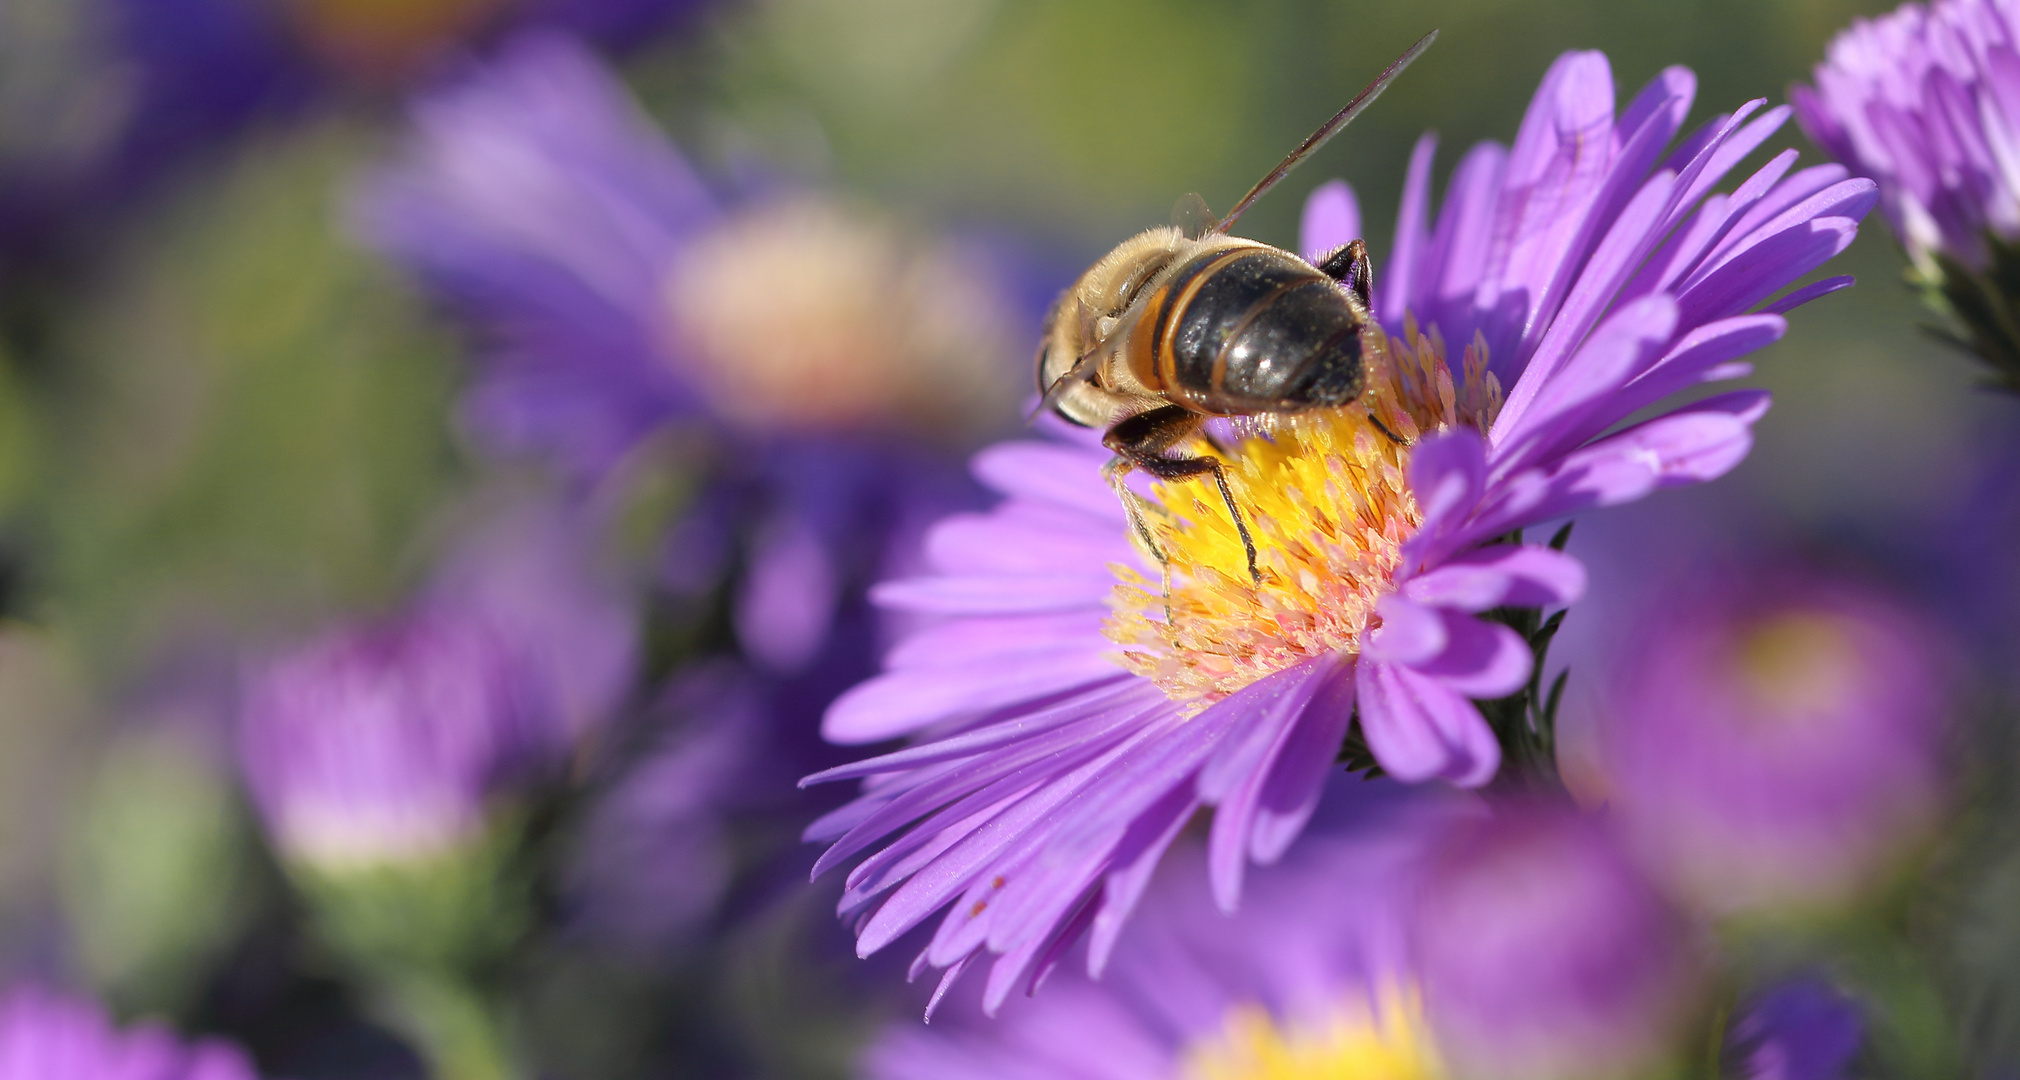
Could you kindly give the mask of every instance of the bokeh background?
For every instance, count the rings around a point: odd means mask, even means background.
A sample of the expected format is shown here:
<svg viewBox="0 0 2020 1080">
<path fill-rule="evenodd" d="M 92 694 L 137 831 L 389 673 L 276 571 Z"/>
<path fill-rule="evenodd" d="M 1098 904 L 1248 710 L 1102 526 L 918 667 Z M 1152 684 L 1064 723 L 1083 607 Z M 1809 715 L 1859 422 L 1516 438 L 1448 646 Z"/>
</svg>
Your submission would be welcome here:
<svg viewBox="0 0 2020 1080">
<path fill-rule="evenodd" d="M 1624 95 L 1672 63 L 1698 73 L 1694 123 L 1805 78 L 1834 31 L 1885 3 L 1790 0 L 1279 0 L 677 0 L 571 4 L 470 0 L 9 0 L 0 7 L 0 885 L 0 974 L 89 992 L 116 1011 L 242 1040 L 269 1076 L 423 1076 L 416 1040 L 382 1018 L 323 941 L 258 825 L 231 751 L 246 669 L 335 623 L 400 611 L 473 533 L 515 527 L 493 507 L 554 483 L 545 465 L 489 452 L 458 417 L 476 338 L 435 293 L 363 237 L 354 207 L 362 184 L 408 145 L 411 103 L 533 30 L 585 39 L 726 202 L 813 192 L 859 214 L 986 252 L 1007 314 L 1002 410 L 918 451 L 953 477 L 972 446 L 1015 427 L 1043 304 L 1080 269 L 1193 190 L 1221 209 L 1418 35 L 1435 26 L 1441 40 L 1375 107 L 1244 220 L 1246 235 L 1293 247 L 1304 193 L 1331 176 L 1356 186 L 1380 277 L 1408 151 L 1421 130 L 1441 132 L 1443 171 L 1474 140 L 1510 138 L 1540 74 L 1563 49 L 1603 49 Z M 536 917 L 497 975 L 527 1053 L 544 1076 L 841 1076 L 874 1023 L 916 1008 L 892 963 L 859 964 L 829 912 L 835 883 L 803 884 L 814 855 L 794 835 L 837 794 L 797 792 L 795 776 L 833 760 L 812 743 L 821 704 L 869 666 L 874 634 L 812 674 L 756 663 L 723 609 L 742 561 L 694 555 L 699 585 L 649 567 L 703 514 L 697 457 L 677 453 L 627 474 L 597 542 L 644 644 L 604 740 L 523 802 Z M 1874 580 L 1933 613 L 1984 711 L 1997 712 L 2019 596 L 2020 483 L 2014 401 L 1979 391 L 1970 362 L 1927 336 L 1895 242 L 1875 218 L 1835 267 L 1861 284 L 1801 309 L 1751 381 L 1776 393 L 1753 455 L 1728 479 L 1596 516 L 1572 537 L 1595 577 L 1553 654 L 1570 668 L 1571 770 L 1622 624 L 1659 614 L 1663 587 L 1722 561 L 1784 559 Z M 623 778 L 689 793 L 719 773 L 640 770 L 645 748 L 733 725 L 740 710 L 765 712 L 764 734 L 735 750 L 739 791 L 707 825 L 721 842 L 699 900 L 678 823 L 611 856 L 639 911 L 679 911 L 648 950 L 589 934 L 551 867 L 595 843 L 596 809 Z M 2020 945 L 1995 933 L 1955 951 L 1998 973 Z M 2014 868 L 1953 903 L 1999 907 L 1998 879 Z"/>
</svg>

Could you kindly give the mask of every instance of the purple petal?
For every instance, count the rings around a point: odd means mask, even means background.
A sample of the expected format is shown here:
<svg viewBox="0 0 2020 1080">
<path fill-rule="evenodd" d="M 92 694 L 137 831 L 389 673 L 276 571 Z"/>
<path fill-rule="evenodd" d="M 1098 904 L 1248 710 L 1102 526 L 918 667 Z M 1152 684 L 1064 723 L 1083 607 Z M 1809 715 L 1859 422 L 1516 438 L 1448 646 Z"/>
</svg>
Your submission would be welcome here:
<svg viewBox="0 0 2020 1080">
<path fill-rule="evenodd" d="M 774 671 L 795 672 L 807 664 L 825 641 L 840 594 L 840 573 L 825 542 L 798 515 L 787 515 L 764 528 L 750 556 L 751 563 L 736 603 L 735 620 L 738 640 L 746 653 Z"/>
<path fill-rule="evenodd" d="M 1543 607 L 1570 604 L 1582 595 L 1587 581 L 1583 565 L 1573 556 L 1539 545 L 1495 545 L 1464 554 L 1406 583 L 1402 591 L 1409 599 L 1428 605 L 1477 612 L 1500 606 Z"/>
<path fill-rule="evenodd" d="M 1799 156 L 1791 148 L 1774 157 L 1730 195 L 1714 194 L 1701 203 L 1685 228 L 1672 234 L 1621 289 L 1620 298 L 1626 300 L 1659 291 L 1669 291 L 1675 283 L 1696 269 L 1704 255 L 1725 237 L 1740 218 L 1770 192 Z"/>
<path fill-rule="evenodd" d="M 1440 326 L 1449 342 L 1469 341 L 1479 321 L 1473 305 L 1489 262 L 1495 232 L 1494 222 L 1506 152 L 1501 146 L 1483 142 L 1470 150 L 1454 172 L 1421 273 L 1428 298 L 1418 318 Z M 1503 373 L 1503 363 L 1513 364 L 1512 345 L 1494 341 L 1493 357 L 1496 373 Z"/>
<path fill-rule="evenodd" d="M 1615 505 L 1641 498 L 1656 489 L 1706 481 L 1722 474 L 1742 461 L 1751 446 L 1750 425 L 1764 414 L 1771 400 L 1764 391 L 1736 391 L 1628 429 L 1567 456 L 1553 469 L 1533 471 L 1509 478 L 1497 487 L 1493 502 L 1448 542 L 1475 541 L 1598 506 Z"/>
<path fill-rule="evenodd" d="M 1355 689 L 1355 664 L 1341 664 L 1305 709 L 1260 792 L 1250 842 L 1250 857 L 1261 866 L 1280 860 L 1315 812 L 1352 718 Z"/>
<path fill-rule="evenodd" d="M 1000 442 L 977 453 L 970 466 L 979 481 L 1004 495 L 1078 509 L 1102 521 L 1124 522 L 1126 513 L 1100 475 L 1099 468 L 1108 458 L 1107 452 L 1068 444 L 1027 441 Z"/>
<path fill-rule="evenodd" d="M 1848 275 L 1842 275 L 1820 280 L 1790 293 L 1761 307 L 1760 312 L 1768 314 L 1783 314 L 1818 298 L 1855 285 L 1855 277 Z"/>
<path fill-rule="evenodd" d="M 1110 647 L 1101 632 L 1102 615 L 1091 610 L 1060 613 L 958 619 L 926 626 L 893 646 L 884 658 L 887 670 L 946 667 L 992 658 L 1023 657 L 1043 653 L 1070 642 L 1077 647 L 1101 650 Z"/>
<path fill-rule="evenodd" d="M 1736 357 L 1751 353 L 1780 339 L 1787 330 L 1787 321 L 1778 315 L 1761 314 L 1738 316 L 1701 325 L 1679 340 L 1668 353 L 1618 395 L 1617 408 L 1628 413 L 1657 403 L 1679 391 L 1712 380 L 1726 372 L 1726 365 Z"/>
<path fill-rule="evenodd" d="M 928 531 L 925 544 L 926 563 L 939 573 L 954 576 L 989 575 L 1056 575 L 1064 568 L 1076 568 L 1083 579 L 1113 580 L 1104 568 L 1109 562 L 1134 563 L 1138 560 L 1123 521 L 1107 522 L 1055 505 L 1012 500 L 987 513 L 957 513 L 938 521 Z"/>
<path fill-rule="evenodd" d="M 1250 698 L 1239 706 L 1250 713 L 1243 726 L 1251 729 L 1223 747 L 1202 769 L 1197 788 L 1202 801 L 1217 806 L 1209 837 L 1209 877 L 1216 902 L 1223 912 L 1232 913 L 1238 905 L 1256 807 L 1263 786 L 1317 691 L 1323 688 L 1338 665 L 1329 659 L 1318 659 L 1277 672 L 1220 703 L 1217 708 L 1235 707 L 1237 698 L 1265 682 L 1274 684 L 1266 694 Z"/>
<path fill-rule="evenodd" d="M 1701 323 L 1745 312 L 1797 278 L 1812 271 L 1848 247 L 1858 231 L 1855 218 L 1835 217 L 1809 221 L 1792 227 L 1754 245 L 1682 293 L 1678 298 L 1688 322 Z"/>
<path fill-rule="evenodd" d="M 1164 853 L 1190 821 L 1200 804 L 1195 796 L 1181 787 L 1172 789 L 1159 804 L 1137 819 L 1119 846 L 1115 864 L 1106 878 L 1102 905 L 1094 918 L 1089 936 L 1088 971 L 1098 979 L 1113 953 L 1119 934 L 1151 880 Z"/>
<path fill-rule="evenodd" d="M 1642 187 L 1616 218 L 1568 295 L 1558 318 L 1546 331 L 1502 411 L 1498 426 L 1514 424 L 1536 393 L 1558 380 L 1569 350 L 1581 349 L 1600 314 L 1613 304 L 1625 280 L 1645 258 L 1657 235 L 1653 226 L 1671 197 L 1675 178 L 1659 173 Z"/>
<path fill-rule="evenodd" d="M 1014 717 L 957 735 L 815 773 L 799 782 L 801 787 L 885 773 L 893 773 L 970 756 L 1034 738 L 1068 724 L 1098 719 L 1105 714 L 1127 710 L 1133 702 L 1140 705 L 1154 700 L 1145 684 L 1119 671 L 1111 682 L 1046 708 L 1020 712 Z"/>
<path fill-rule="evenodd" d="M 1678 304 L 1667 295 L 1657 294 L 1634 301 L 1609 317 L 1549 379 L 1526 375 L 1490 431 L 1496 472 L 1503 473 L 1545 461 L 1549 455 L 1580 443 L 1624 418 L 1609 401 L 1618 390 L 1653 361 L 1678 326 Z"/>
<path fill-rule="evenodd" d="M 1100 655 L 1073 648 L 1060 648 L 1042 662 L 1006 664 L 997 659 L 944 668 L 888 672 L 856 686 L 836 699 L 823 718 L 822 734 L 829 742 L 855 746 L 897 737 L 946 720 L 978 715 L 1019 702 L 1034 701 L 1072 690 L 1101 685 L 1117 674 L 1115 664 Z"/>
<path fill-rule="evenodd" d="M 1466 428 L 1453 428 L 1424 437 L 1416 443 L 1409 465 L 1409 483 L 1423 515 L 1422 534 L 1434 534 L 1444 525 L 1460 523 L 1476 506 L 1485 489 L 1487 443 L 1476 433 Z"/>
<path fill-rule="evenodd" d="M 1390 663 L 1415 664 L 1427 661 L 1444 650 L 1448 642 L 1445 623 L 1436 610 L 1396 594 L 1388 594 L 1377 601 L 1376 614 L 1382 623 L 1367 633 L 1362 654 L 1372 660 Z"/>
<path fill-rule="evenodd" d="M 1507 696 L 1520 689 L 1530 676 L 1534 658 L 1530 649 L 1517 632 L 1504 625 L 1486 622 L 1467 615 L 1448 611 L 1443 614 L 1449 641 L 1449 646 L 1430 662 L 1413 666 L 1418 673 L 1435 678 L 1451 689 L 1470 698 L 1485 700 Z"/>
<path fill-rule="evenodd" d="M 1502 294 L 1527 294 L 1528 300 L 1519 328 L 1511 336 L 1488 328 L 1489 339 L 1532 343 L 1551 319 L 1581 262 L 1574 256 L 1591 207 L 1605 181 L 1616 145 L 1613 128 L 1614 87 L 1610 67 L 1603 53 L 1570 51 L 1559 58 L 1542 80 L 1509 154 L 1499 214 L 1505 226 L 1497 240 L 1508 245 L 1495 285 Z M 1511 358 L 1517 370 L 1529 357 L 1520 355 Z"/>
<path fill-rule="evenodd" d="M 1386 273 L 1377 275 L 1376 298 L 1380 323 L 1398 329 L 1404 324 L 1406 306 L 1410 297 L 1422 293 L 1426 287 L 1418 279 L 1430 240 L 1427 223 L 1430 200 L 1431 171 L 1437 144 L 1436 134 L 1428 132 L 1419 138 L 1412 151 L 1399 210 L 1394 247 Z M 1393 285 L 1384 288 L 1384 281 L 1393 281 Z"/>
<path fill-rule="evenodd" d="M 1331 657 L 1317 657 L 1271 673 L 1212 706 L 1215 711 L 1226 710 L 1241 714 L 1237 733 L 1222 744 L 1201 768 L 1195 788 L 1200 798 L 1210 806 L 1219 802 L 1238 786 L 1267 767 L 1272 746 L 1338 663 Z"/>
<path fill-rule="evenodd" d="M 1745 119 L 1766 102 L 1762 98 L 1746 102 L 1728 121 L 1722 133 L 1698 155 L 1679 177 L 1681 183 L 1675 206 L 1678 214 L 1704 197 L 1728 172 L 1781 128 L 1790 114 L 1788 106 L 1777 106 L 1749 123 Z M 1665 229 L 1673 227 L 1677 219 L 1673 217 L 1666 224 Z"/>
<path fill-rule="evenodd" d="M 1336 179 L 1319 186 L 1308 196 L 1302 214 L 1300 237 L 1300 251 L 1309 262 L 1317 263 L 1326 255 L 1361 237 L 1361 219 L 1357 201 L 1351 188 L 1345 181 Z"/>
<path fill-rule="evenodd" d="M 885 582 L 871 589 L 871 599 L 881 607 L 928 614 L 993 616 L 1058 612 L 1076 608 L 1103 607 L 1115 580 L 1103 567 L 1078 567 L 1076 573 L 1047 575 L 932 576 Z"/>
<path fill-rule="evenodd" d="M 1500 763 L 1500 748 L 1490 728 L 1470 701 L 1438 680 L 1398 665 L 1368 662 L 1364 656 L 1359 673 L 1357 699 L 1362 730 L 1375 757 L 1389 774 L 1408 783 L 1439 777 L 1465 787 L 1477 786 L 1492 778 Z"/>
</svg>

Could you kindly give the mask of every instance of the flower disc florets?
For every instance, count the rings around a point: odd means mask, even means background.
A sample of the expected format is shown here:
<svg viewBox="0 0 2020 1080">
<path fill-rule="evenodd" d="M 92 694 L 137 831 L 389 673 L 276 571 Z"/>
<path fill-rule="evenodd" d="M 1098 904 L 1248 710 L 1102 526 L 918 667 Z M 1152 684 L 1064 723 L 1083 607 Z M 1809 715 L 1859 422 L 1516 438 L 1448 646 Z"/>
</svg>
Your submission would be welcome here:
<svg viewBox="0 0 2020 1080">
<path fill-rule="evenodd" d="M 1315 657 L 1357 655 L 1379 598 L 1391 589 L 1404 544 L 1423 522 L 1407 479 L 1411 444 L 1422 434 L 1462 424 L 1484 433 L 1499 402 L 1498 384 L 1486 371 L 1483 345 L 1467 350 L 1465 387 L 1456 389 L 1439 340 L 1421 333 L 1411 320 L 1399 342 L 1374 329 L 1366 336 L 1370 388 L 1355 405 L 1282 417 L 1225 452 L 1207 443 L 1200 450 L 1221 460 L 1227 485 L 1256 545 L 1259 580 L 1250 578 L 1241 536 L 1211 475 L 1153 485 L 1144 505 L 1169 581 L 1120 563 L 1106 635 L 1123 648 L 1118 659 L 1127 670 L 1155 681 L 1167 696 L 1197 710 L 1270 674 Z"/>
<path fill-rule="evenodd" d="M 1194 1047 L 1186 1060 L 1185 1080 L 1309 1080 L 1323 1077 L 1356 1080 L 1426 1080 L 1442 1076 L 1415 994 L 1386 987 L 1374 1001 L 1347 1000 L 1335 1008 L 1322 1024 L 1280 1025 L 1265 1008 L 1250 1004 L 1235 1007 L 1224 1019 L 1222 1032 Z"/>
</svg>

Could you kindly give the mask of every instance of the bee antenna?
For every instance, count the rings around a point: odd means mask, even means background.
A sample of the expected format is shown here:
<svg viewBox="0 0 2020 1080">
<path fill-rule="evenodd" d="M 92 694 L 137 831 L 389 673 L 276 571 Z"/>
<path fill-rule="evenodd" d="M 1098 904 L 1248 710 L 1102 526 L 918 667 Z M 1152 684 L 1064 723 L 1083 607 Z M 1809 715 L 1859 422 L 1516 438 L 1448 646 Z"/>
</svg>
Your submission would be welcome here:
<svg viewBox="0 0 2020 1080">
<path fill-rule="evenodd" d="M 1429 48 L 1439 34 L 1435 28 L 1421 38 L 1386 68 L 1348 104 L 1314 132 L 1240 199 L 1225 217 L 1211 228 L 1212 232 L 1225 233 L 1239 217 L 1308 156 L 1315 152 L 1370 105 L 1404 69 Z"/>
</svg>

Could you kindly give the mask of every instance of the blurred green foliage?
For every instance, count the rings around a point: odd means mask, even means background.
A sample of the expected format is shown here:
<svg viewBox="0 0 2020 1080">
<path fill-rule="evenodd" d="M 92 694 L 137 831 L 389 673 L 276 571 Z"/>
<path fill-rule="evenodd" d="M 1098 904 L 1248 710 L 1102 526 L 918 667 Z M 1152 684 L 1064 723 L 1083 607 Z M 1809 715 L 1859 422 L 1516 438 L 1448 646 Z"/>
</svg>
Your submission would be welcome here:
<svg viewBox="0 0 2020 1080">
<path fill-rule="evenodd" d="M 302 625 L 308 616 L 386 601 L 410 575 L 412 538 L 457 474 L 449 437 L 452 344 L 390 272 L 345 239 L 338 213 L 355 168 L 377 142 L 350 124 L 326 123 L 251 144 L 226 173 L 194 185 L 118 254 L 102 288 L 71 315 L 53 395 L 51 428 L 37 471 L 46 524 L 43 602 L 87 641 L 92 658 L 117 665 L 172 636 Z"/>
<path fill-rule="evenodd" d="M 146 728 L 119 737 L 108 747 L 82 796 L 64 852 L 63 899 L 80 963 L 93 985 L 112 1001 L 140 1012 L 186 1012 L 203 991 L 205 978 L 256 909 L 258 884 L 249 864 L 250 823 L 243 817 L 223 765 L 191 747 L 186 730 Z"/>
</svg>

